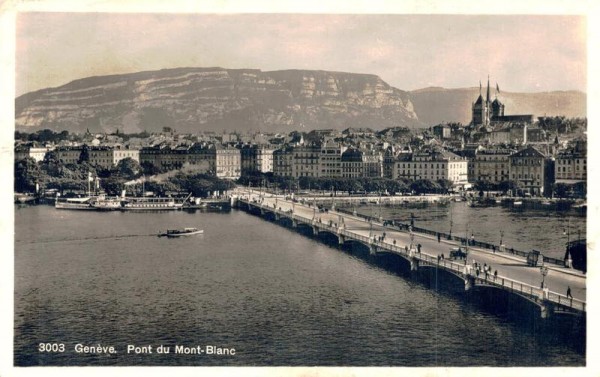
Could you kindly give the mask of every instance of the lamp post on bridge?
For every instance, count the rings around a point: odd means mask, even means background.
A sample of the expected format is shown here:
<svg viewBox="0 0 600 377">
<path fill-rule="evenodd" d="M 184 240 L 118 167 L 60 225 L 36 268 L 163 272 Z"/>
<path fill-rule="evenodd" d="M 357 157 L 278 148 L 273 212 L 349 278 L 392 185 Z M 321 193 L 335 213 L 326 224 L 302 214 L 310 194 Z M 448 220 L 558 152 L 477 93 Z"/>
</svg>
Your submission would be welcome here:
<svg viewBox="0 0 600 377">
<path fill-rule="evenodd" d="M 453 222 L 452 207 L 450 210 L 450 224 L 449 239 L 452 239 L 452 234 Z"/>
<path fill-rule="evenodd" d="M 465 264 L 467 264 L 468 256 L 469 245 L 468 232 L 468 223 L 467 223 L 465 231 Z"/>
<path fill-rule="evenodd" d="M 382 199 L 381 195 L 381 191 L 379 191 L 378 207 L 379 205 L 378 212 L 379 212 L 378 217 L 379 221 L 382 222 L 382 218 L 381 205 Z"/>
<path fill-rule="evenodd" d="M 547 267 L 544 265 L 543 264 L 540 268 L 540 272 L 542 276 L 541 288 L 544 289 L 545 287 L 545 278 L 547 275 L 549 271 L 548 267 Z"/>
<path fill-rule="evenodd" d="M 570 250 L 570 216 L 568 219 L 568 223 L 567 227 L 563 231 L 563 235 L 567 234 L 567 240 L 565 258 L 565 263 L 566 267 L 571 268 L 572 266 L 572 258 Z M 578 236 L 580 240 L 580 232 L 578 229 Z"/>
</svg>

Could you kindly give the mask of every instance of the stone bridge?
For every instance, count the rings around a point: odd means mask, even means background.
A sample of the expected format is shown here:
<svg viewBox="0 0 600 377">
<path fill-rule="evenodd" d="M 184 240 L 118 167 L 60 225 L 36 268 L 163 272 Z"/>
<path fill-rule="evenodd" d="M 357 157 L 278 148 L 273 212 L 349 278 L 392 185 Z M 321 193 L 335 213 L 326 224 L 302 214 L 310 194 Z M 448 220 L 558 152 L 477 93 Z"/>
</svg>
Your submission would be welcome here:
<svg viewBox="0 0 600 377">
<path fill-rule="evenodd" d="M 516 295 L 539 307 L 542 318 L 547 318 L 552 315 L 563 314 L 586 315 L 586 302 L 535 286 L 506 275 L 477 274 L 472 265 L 467 263 L 467 259 L 458 261 L 431 255 L 420 250 L 420 245 L 415 244 L 413 232 L 407 232 L 409 238 L 402 244 L 397 240 L 384 236 L 372 236 L 373 222 L 346 214 L 336 213 L 330 213 L 325 222 L 316 207 L 312 208 L 291 202 L 282 200 L 267 201 L 249 196 L 236 198 L 238 208 L 246 210 L 251 213 L 277 221 L 286 222 L 293 228 L 304 227 L 310 229 L 315 236 L 326 233 L 337 239 L 339 245 L 355 242 L 365 246 L 371 255 L 392 254 L 401 257 L 409 263 L 411 271 L 426 268 L 431 268 L 446 272 L 463 282 L 466 292 L 474 288 L 500 290 Z M 380 228 L 386 229 L 382 224 L 376 224 Z M 367 228 L 370 232 L 365 235 Z M 347 225 L 352 222 L 352 226 Z"/>
</svg>

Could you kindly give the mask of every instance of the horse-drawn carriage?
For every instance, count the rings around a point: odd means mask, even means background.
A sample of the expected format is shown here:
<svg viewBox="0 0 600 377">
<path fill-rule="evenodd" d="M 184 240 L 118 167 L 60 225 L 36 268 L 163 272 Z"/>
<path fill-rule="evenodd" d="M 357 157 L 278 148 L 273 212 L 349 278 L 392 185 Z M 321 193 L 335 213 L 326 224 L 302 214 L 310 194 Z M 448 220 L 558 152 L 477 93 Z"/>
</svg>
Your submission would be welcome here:
<svg viewBox="0 0 600 377">
<path fill-rule="evenodd" d="M 456 247 L 458 248 L 452 248 L 450 251 L 450 259 L 459 259 L 463 260 L 467 258 L 467 252 L 460 247 Z"/>
</svg>

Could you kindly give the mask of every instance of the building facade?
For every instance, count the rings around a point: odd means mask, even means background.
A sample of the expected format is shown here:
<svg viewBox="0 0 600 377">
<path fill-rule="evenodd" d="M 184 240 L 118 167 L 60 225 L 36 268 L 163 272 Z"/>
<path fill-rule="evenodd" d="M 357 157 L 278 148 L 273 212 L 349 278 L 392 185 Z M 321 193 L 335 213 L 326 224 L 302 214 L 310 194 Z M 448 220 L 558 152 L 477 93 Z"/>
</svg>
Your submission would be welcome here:
<svg viewBox="0 0 600 377">
<path fill-rule="evenodd" d="M 140 162 L 140 153 L 139 149 L 121 148 L 114 148 L 113 151 L 113 165 L 117 165 L 121 160 L 128 158 L 130 158 L 135 161 Z"/>
<path fill-rule="evenodd" d="M 208 149 L 213 153 L 208 153 L 212 156 L 214 156 L 215 166 L 214 172 L 218 178 L 227 179 L 232 179 L 232 180 L 240 178 L 241 174 L 241 157 L 240 150 L 234 147 L 214 146 L 216 147 Z"/>
<path fill-rule="evenodd" d="M 468 160 L 446 150 L 439 150 L 437 151 L 423 151 L 410 154 L 403 154 L 398 157 L 394 171 L 394 179 L 404 178 L 411 180 L 416 180 L 425 179 L 433 181 L 440 179 L 452 180 L 454 188 L 463 187 L 468 183 Z"/>
<path fill-rule="evenodd" d="M 337 178 L 342 176 L 341 167 L 341 156 L 346 150 L 348 148 L 330 139 L 322 144 L 319 162 L 320 166 L 319 171 L 319 177 L 326 177 Z"/>
<path fill-rule="evenodd" d="M 587 152 L 586 143 L 582 141 L 578 141 L 574 146 L 561 152 L 556 156 L 555 165 L 555 179 L 557 183 L 565 183 L 569 184 L 587 181 Z"/>
<path fill-rule="evenodd" d="M 55 148 L 49 147 L 42 147 L 24 146 L 20 146 L 15 149 L 15 160 L 19 160 L 24 159 L 29 157 L 34 159 L 37 162 L 43 161 L 45 157 L 48 152 L 53 150 Z"/>
<path fill-rule="evenodd" d="M 540 151 L 530 145 L 529 147 L 515 153 L 511 154 L 509 159 L 510 163 L 509 167 L 510 171 L 511 180 L 517 183 L 522 191 L 534 195 L 542 195 L 544 191 L 545 179 L 545 162 L 546 158 Z"/>
<path fill-rule="evenodd" d="M 266 145 L 245 145 L 240 148 L 241 156 L 241 160 L 242 172 L 263 172 L 261 173 L 273 172 L 273 153 L 275 149 L 273 147 Z"/>
<path fill-rule="evenodd" d="M 296 178 L 303 177 L 311 177 L 315 178 L 320 176 L 319 172 L 320 168 L 320 158 L 321 148 L 317 145 L 310 145 L 306 146 L 297 146 L 292 149 L 293 159 L 292 172 L 292 176 Z"/>
<path fill-rule="evenodd" d="M 509 170 L 510 162 L 510 155 L 514 153 L 515 151 L 508 149 L 502 149 L 498 148 L 478 151 L 470 163 L 472 167 L 469 171 L 469 182 L 484 181 L 493 183 L 497 183 L 510 180 L 510 174 Z"/>
<path fill-rule="evenodd" d="M 286 177 L 293 177 L 293 168 L 294 162 L 293 148 L 287 146 L 273 151 L 273 172 L 275 176 Z"/>
</svg>

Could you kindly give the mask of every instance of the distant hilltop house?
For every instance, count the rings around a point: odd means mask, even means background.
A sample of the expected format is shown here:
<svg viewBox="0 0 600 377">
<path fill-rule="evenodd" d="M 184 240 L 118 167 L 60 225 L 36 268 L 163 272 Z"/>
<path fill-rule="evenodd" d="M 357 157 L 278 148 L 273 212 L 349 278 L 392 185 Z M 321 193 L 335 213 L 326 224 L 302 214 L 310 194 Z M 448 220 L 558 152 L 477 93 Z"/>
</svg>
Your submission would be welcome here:
<svg viewBox="0 0 600 377">
<path fill-rule="evenodd" d="M 482 87 L 480 82 L 480 94 L 476 101 L 472 104 L 472 124 L 476 126 L 480 125 L 485 126 L 490 126 L 491 124 L 507 122 L 517 122 L 521 123 L 532 124 L 534 119 L 533 114 L 511 115 L 504 115 L 505 105 L 498 100 L 497 95 L 500 91 L 498 86 L 496 83 L 496 97 L 492 102 L 490 99 L 490 91 L 489 76 L 488 78 L 487 89 L 485 101 L 482 95 Z"/>
</svg>

